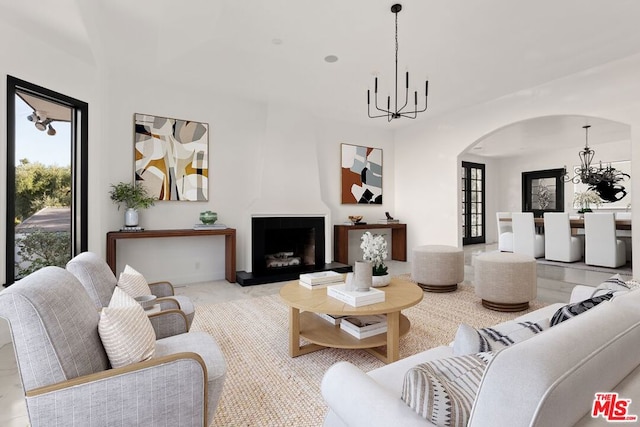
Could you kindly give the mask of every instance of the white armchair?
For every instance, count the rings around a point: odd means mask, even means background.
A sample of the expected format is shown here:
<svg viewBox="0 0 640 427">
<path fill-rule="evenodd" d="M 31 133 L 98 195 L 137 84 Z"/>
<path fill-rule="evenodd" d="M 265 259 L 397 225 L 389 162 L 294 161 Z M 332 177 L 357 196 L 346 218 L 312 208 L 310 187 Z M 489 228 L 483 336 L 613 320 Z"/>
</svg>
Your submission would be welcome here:
<svg viewBox="0 0 640 427">
<path fill-rule="evenodd" d="M 564 262 L 575 262 L 581 260 L 583 253 L 583 240 L 577 236 L 572 236 L 568 213 L 555 213 L 545 212 L 544 217 L 545 241 L 545 259 Z"/>
<path fill-rule="evenodd" d="M 151 359 L 112 369 L 98 331 L 100 313 L 78 280 L 69 272 L 58 267 L 45 267 L 26 277 L 0 293 L 0 317 L 8 319 L 31 426 L 142 425 L 208 426 L 212 423 L 226 376 L 226 364 L 223 354 L 212 336 L 204 332 L 189 332 L 155 341 L 155 354 Z"/>
<path fill-rule="evenodd" d="M 513 238 L 514 250 L 513 252 L 538 258 L 544 257 L 545 253 L 545 239 L 544 235 L 536 234 L 533 213 L 529 212 L 524 213 L 512 213 Z"/>
<path fill-rule="evenodd" d="M 497 212 L 496 214 L 498 235 L 498 247 L 499 251 L 504 252 L 513 252 L 513 236 L 512 223 L 509 221 L 504 221 L 500 218 L 511 218 L 511 212 Z"/>
<path fill-rule="evenodd" d="M 616 268 L 626 264 L 626 243 L 616 237 L 616 231 L 615 218 L 613 213 L 586 213 L 584 216 L 585 228 L 585 264 Z"/>
</svg>

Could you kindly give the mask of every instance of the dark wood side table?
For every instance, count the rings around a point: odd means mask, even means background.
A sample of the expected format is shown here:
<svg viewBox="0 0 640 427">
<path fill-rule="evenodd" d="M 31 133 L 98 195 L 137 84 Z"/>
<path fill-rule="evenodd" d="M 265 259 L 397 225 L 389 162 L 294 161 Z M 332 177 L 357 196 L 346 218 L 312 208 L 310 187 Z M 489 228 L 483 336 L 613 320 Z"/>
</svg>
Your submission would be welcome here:
<svg viewBox="0 0 640 427">
<path fill-rule="evenodd" d="M 391 255 L 391 260 L 407 261 L 406 232 L 406 224 L 397 223 L 399 224 L 362 224 L 350 225 L 342 224 L 334 225 L 334 261 L 339 262 L 344 264 L 348 264 L 348 232 L 354 230 L 362 230 L 387 229 L 391 229 L 392 236 Z"/>
<path fill-rule="evenodd" d="M 107 252 L 106 261 L 112 270 L 116 275 L 116 244 L 118 240 L 127 239 L 155 238 L 170 237 L 189 237 L 212 236 L 225 236 L 225 279 L 231 283 L 236 283 L 236 230 L 232 228 L 224 229 L 206 229 L 202 230 L 186 229 L 148 230 L 134 232 L 112 231 L 107 233 Z"/>
</svg>

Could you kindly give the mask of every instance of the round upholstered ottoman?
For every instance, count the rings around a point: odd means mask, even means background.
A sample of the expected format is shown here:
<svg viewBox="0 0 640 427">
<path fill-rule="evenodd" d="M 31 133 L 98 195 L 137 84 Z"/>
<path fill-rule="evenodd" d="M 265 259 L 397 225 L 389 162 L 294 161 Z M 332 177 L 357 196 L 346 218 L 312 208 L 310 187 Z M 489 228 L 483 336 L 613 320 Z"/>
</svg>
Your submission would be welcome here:
<svg viewBox="0 0 640 427">
<path fill-rule="evenodd" d="M 413 281 L 417 282 L 420 287 L 426 291 L 433 292 L 450 292 L 456 290 L 458 284 L 464 280 L 464 254 L 462 249 L 456 247 L 443 245 L 427 245 L 414 248 L 413 253 L 413 261 L 411 265 L 411 276 Z"/>
<path fill-rule="evenodd" d="M 536 261 L 533 257 L 520 254 L 503 252 L 489 252 L 476 256 L 475 261 L 475 278 L 474 283 L 476 295 L 482 299 L 482 306 L 493 310 L 513 312 L 528 309 L 530 301 L 535 299 L 537 295 Z"/>
</svg>

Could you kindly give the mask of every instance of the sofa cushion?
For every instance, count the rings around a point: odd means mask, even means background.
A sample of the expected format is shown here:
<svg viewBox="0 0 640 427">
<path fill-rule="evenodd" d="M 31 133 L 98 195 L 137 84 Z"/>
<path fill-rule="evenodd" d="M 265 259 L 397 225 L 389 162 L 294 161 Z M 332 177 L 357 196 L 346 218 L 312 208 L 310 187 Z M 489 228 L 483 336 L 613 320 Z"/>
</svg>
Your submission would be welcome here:
<svg viewBox="0 0 640 427">
<path fill-rule="evenodd" d="M 148 283 L 143 275 L 128 265 L 126 265 L 125 268 L 119 277 L 118 286 L 134 298 L 139 296 L 150 295 L 152 294 Z"/>
<path fill-rule="evenodd" d="M 457 356 L 481 352 L 497 351 L 506 347 L 525 340 L 532 337 L 536 334 L 549 328 L 550 324 L 548 319 L 545 318 L 534 322 L 530 321 L 511 321 L 492 327 L 483 328 L 478 330 L 466 324 L 461 324 L 458 329 L 455 338 L 453 346 L 453 353 Z"/>
<path fill-rule="evenodd" d="M 150 359 L 154 355 L 156 335 L 149 319 L 140 305 L 136 304 L 131 306 L 111 306 L 102 309 L 98 326 L 98 331 L 104 347 L 112 367 L 115 368 Z"/>
<path fill-rule="evenodd" d="M 558 310 L 551 318 L 550 325 L 554 326 L 566 320 L 585 312 L 603 302 L 612 299 L 614 295 L 614 291 L 608 291 L 606 294 L 597 296 L 578 302 L 566 305 Z"/>
<path fill-rule="evenodd" d="M 417 365 L 409 370 L 405 375 L 401 399 L 418 414 L 437 426 L 466 426 L 479 385 L 487 364 L 493 357 L 494 353 L 485 352 L 456 357 L 435 360 Z"/>
</svg>

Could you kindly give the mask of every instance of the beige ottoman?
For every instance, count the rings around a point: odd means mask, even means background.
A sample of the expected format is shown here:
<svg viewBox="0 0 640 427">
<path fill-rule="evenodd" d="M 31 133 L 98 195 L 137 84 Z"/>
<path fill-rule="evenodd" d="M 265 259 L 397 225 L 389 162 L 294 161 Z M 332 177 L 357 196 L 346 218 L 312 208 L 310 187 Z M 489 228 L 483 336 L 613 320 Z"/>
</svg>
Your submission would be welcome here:
<svg viewBox="0 0 640 427">
<path fill-rule="evenodd" d="M 413 253 L 413 260 L 411 266 L 411 276 L 413 281 L 417 282 L 420 287 L 426 291 L 433 292 L 450 292 L 456 290 L 458 284 L 464 280 L 464 254 L 462 249 L 453 246 L 437 245 L 427 245 L 414 248 Z"/>
<path fill-rule="evenodd" d="M 537 295 L 536 261 L 533 257 L 520 254 L 501 252 L 489 252 L 476 256 L 475 261 L 475 279 L 474 283 L 476 295 L 482 299 L 482 306 L 493 310 L 509 312 L 520 311 L 527 309 L 530 301 L 535 299 Z"/>
</svg>

